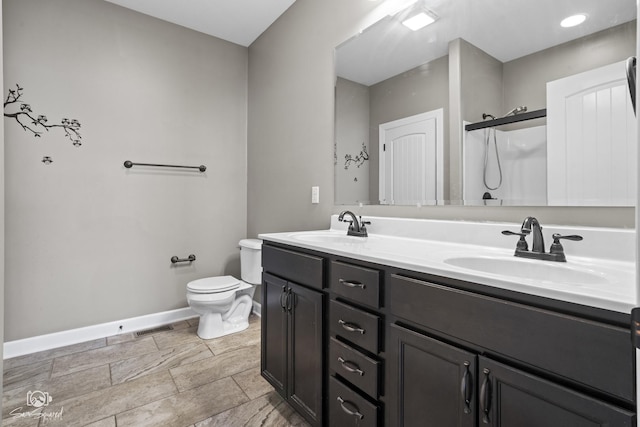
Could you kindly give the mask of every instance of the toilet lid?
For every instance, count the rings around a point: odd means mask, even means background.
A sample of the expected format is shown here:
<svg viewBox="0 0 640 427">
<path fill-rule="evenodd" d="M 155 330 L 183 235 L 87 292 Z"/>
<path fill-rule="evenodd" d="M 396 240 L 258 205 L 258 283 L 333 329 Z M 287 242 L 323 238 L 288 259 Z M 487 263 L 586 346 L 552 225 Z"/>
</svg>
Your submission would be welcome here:
<svg viewBox="0 0 640 427">
<path fill-rule="evenodd" d="M 232 276 L 219 276 L 215 277 L 209 277 L 192 281 L 187 284 L 187 289 L 192 292 L 199 293 L 216 293 L 234 290 L 240 286 L 240 281 Z"/>
</svg>

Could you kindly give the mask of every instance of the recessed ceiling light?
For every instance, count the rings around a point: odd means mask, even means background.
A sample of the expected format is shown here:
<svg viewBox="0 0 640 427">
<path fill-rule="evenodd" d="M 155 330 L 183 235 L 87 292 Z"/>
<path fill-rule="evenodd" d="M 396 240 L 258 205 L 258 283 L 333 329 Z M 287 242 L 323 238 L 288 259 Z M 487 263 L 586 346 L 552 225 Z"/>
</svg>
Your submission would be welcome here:
<svg viewBox="0 0 640 427">
<path fill-rule="evenodd" d="M 421 12 L 403 21 L 402 24 L 414 31 L 416 31 L 434 22 L 435 22 L 435 18 L 431 16 L 425 12 Z"/>
<path fill-rule="evenodd" d="M 581 24 L 586 20 L 587 16 L 586 14 L 577 14 L 568 17 L 562 20 L 560 24 L 563 27 L 567 28 L 576 26 Z"/>
</svg>

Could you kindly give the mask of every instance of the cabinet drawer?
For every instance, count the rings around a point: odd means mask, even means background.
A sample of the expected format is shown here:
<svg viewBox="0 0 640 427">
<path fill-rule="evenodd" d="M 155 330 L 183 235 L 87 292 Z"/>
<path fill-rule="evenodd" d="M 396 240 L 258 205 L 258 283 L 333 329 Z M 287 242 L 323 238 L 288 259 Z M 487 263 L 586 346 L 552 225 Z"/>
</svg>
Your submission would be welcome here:
<svg viewBox="0 0 640 427">
<path fill-rule="evenodd" d="M 331 262 L 331 274 L 330 287 L 332 291 L 339 295 L 357 302 L 373 307 L 378 308 L 380 300 L 379 284 L 380 280 L 380 271 L 335 261 Z"/>
<path fill-rule="evenodd" d="M 334 372 L 375 399 L 378 397 L 379 388 L 380 362 L 372 359 L 332 337 L 330 340 L 330 353 L 329 365 L 332 372 Z"/>
<path fill-rule="evenodd" d="M 294 282 L 307 286 L 319 289 L 323 288 L 323 273 L 324 259 L 320 257 L 300 253 L 267 245 L 263 245 L 262 250 L 262 262 L 263 270 Z"/>
<path fill-rule="evenodd" d="M 330 306 L 330 330 L 331 334 L 339 336 L 373 353 L 379 352 L 379 316 L 373 315 L 345 304 L 335 301 L 331 301 Z"/>
<path fill-rule="evenodd" d="M 634 372 L 634 354 L 628 329 L 609 325 L 547 310 L 520 304 L 396 275 L 391 275 L 389 287 L 389 308 L 406 319 L 428 328 L 480 346 L 490 351 L 572 380 L 576 382 L 632 402 L 634 401 L 634 380 L 630 372 Z"/>
<path fill-rule="evenodd" d="M 354 426 L 363 427 L 374 427 L 378 425 L 378 410 L 377 406 L 372 404 L 342 383 L 334 377 L 330 377 L 329 384 L 329 417 L 330 425 L 342 427 Z"/>
</svg>

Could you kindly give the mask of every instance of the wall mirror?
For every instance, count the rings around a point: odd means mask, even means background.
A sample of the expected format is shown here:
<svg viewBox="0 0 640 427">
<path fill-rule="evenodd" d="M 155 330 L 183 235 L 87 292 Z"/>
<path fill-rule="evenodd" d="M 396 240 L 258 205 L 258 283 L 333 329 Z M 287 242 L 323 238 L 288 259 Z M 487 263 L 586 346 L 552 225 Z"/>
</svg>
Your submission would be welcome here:
<svg viewBox="0 0 640 427">
<path fill-rule="evenodd" d="M 636 121 L 627 86 L 625 60 L 636 53 L 636 4 L 634 0 L 535 0 L 494 0 L 488 3 L 471 0 L 407 0 L 400 11 L 386 16 L 336 48 L 335 123 L 335 204 L 427 205 L 432 204 L 559 206 L 634 206 L 636 190 Z M 420 14 L 432 22 L 419 29 L 408 29 L 406 20 Z M 561 21 L 579 13 L 586 19 L 580 25 L 561 27 Z"/>
</svg>

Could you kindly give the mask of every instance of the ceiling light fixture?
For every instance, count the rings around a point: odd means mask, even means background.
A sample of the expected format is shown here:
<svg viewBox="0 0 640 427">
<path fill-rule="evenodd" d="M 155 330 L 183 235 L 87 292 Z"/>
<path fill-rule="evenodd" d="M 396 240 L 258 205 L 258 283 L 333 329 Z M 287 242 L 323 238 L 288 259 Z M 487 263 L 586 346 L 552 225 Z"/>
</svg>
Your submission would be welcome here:
<svg viewBox="0 0 640 427">
<path fill-rule="evenodd" d="M 570 16 L 566 18 L 561 21 L 560 25 L 565 28 L 573 27 L 581 24 L 587 19 L 587 15 L 583 13 L 579 14 L 577 14 Z"/>
<path fill-rule="evenodd" d="M 407 19 L 401 22 L 402 24 L 414 31 L 416 31 L 428 25 L 432 24 L 436 20 L 434 16 L 424 11 L 420 11 L 420 12 Z"/>
</svg>

